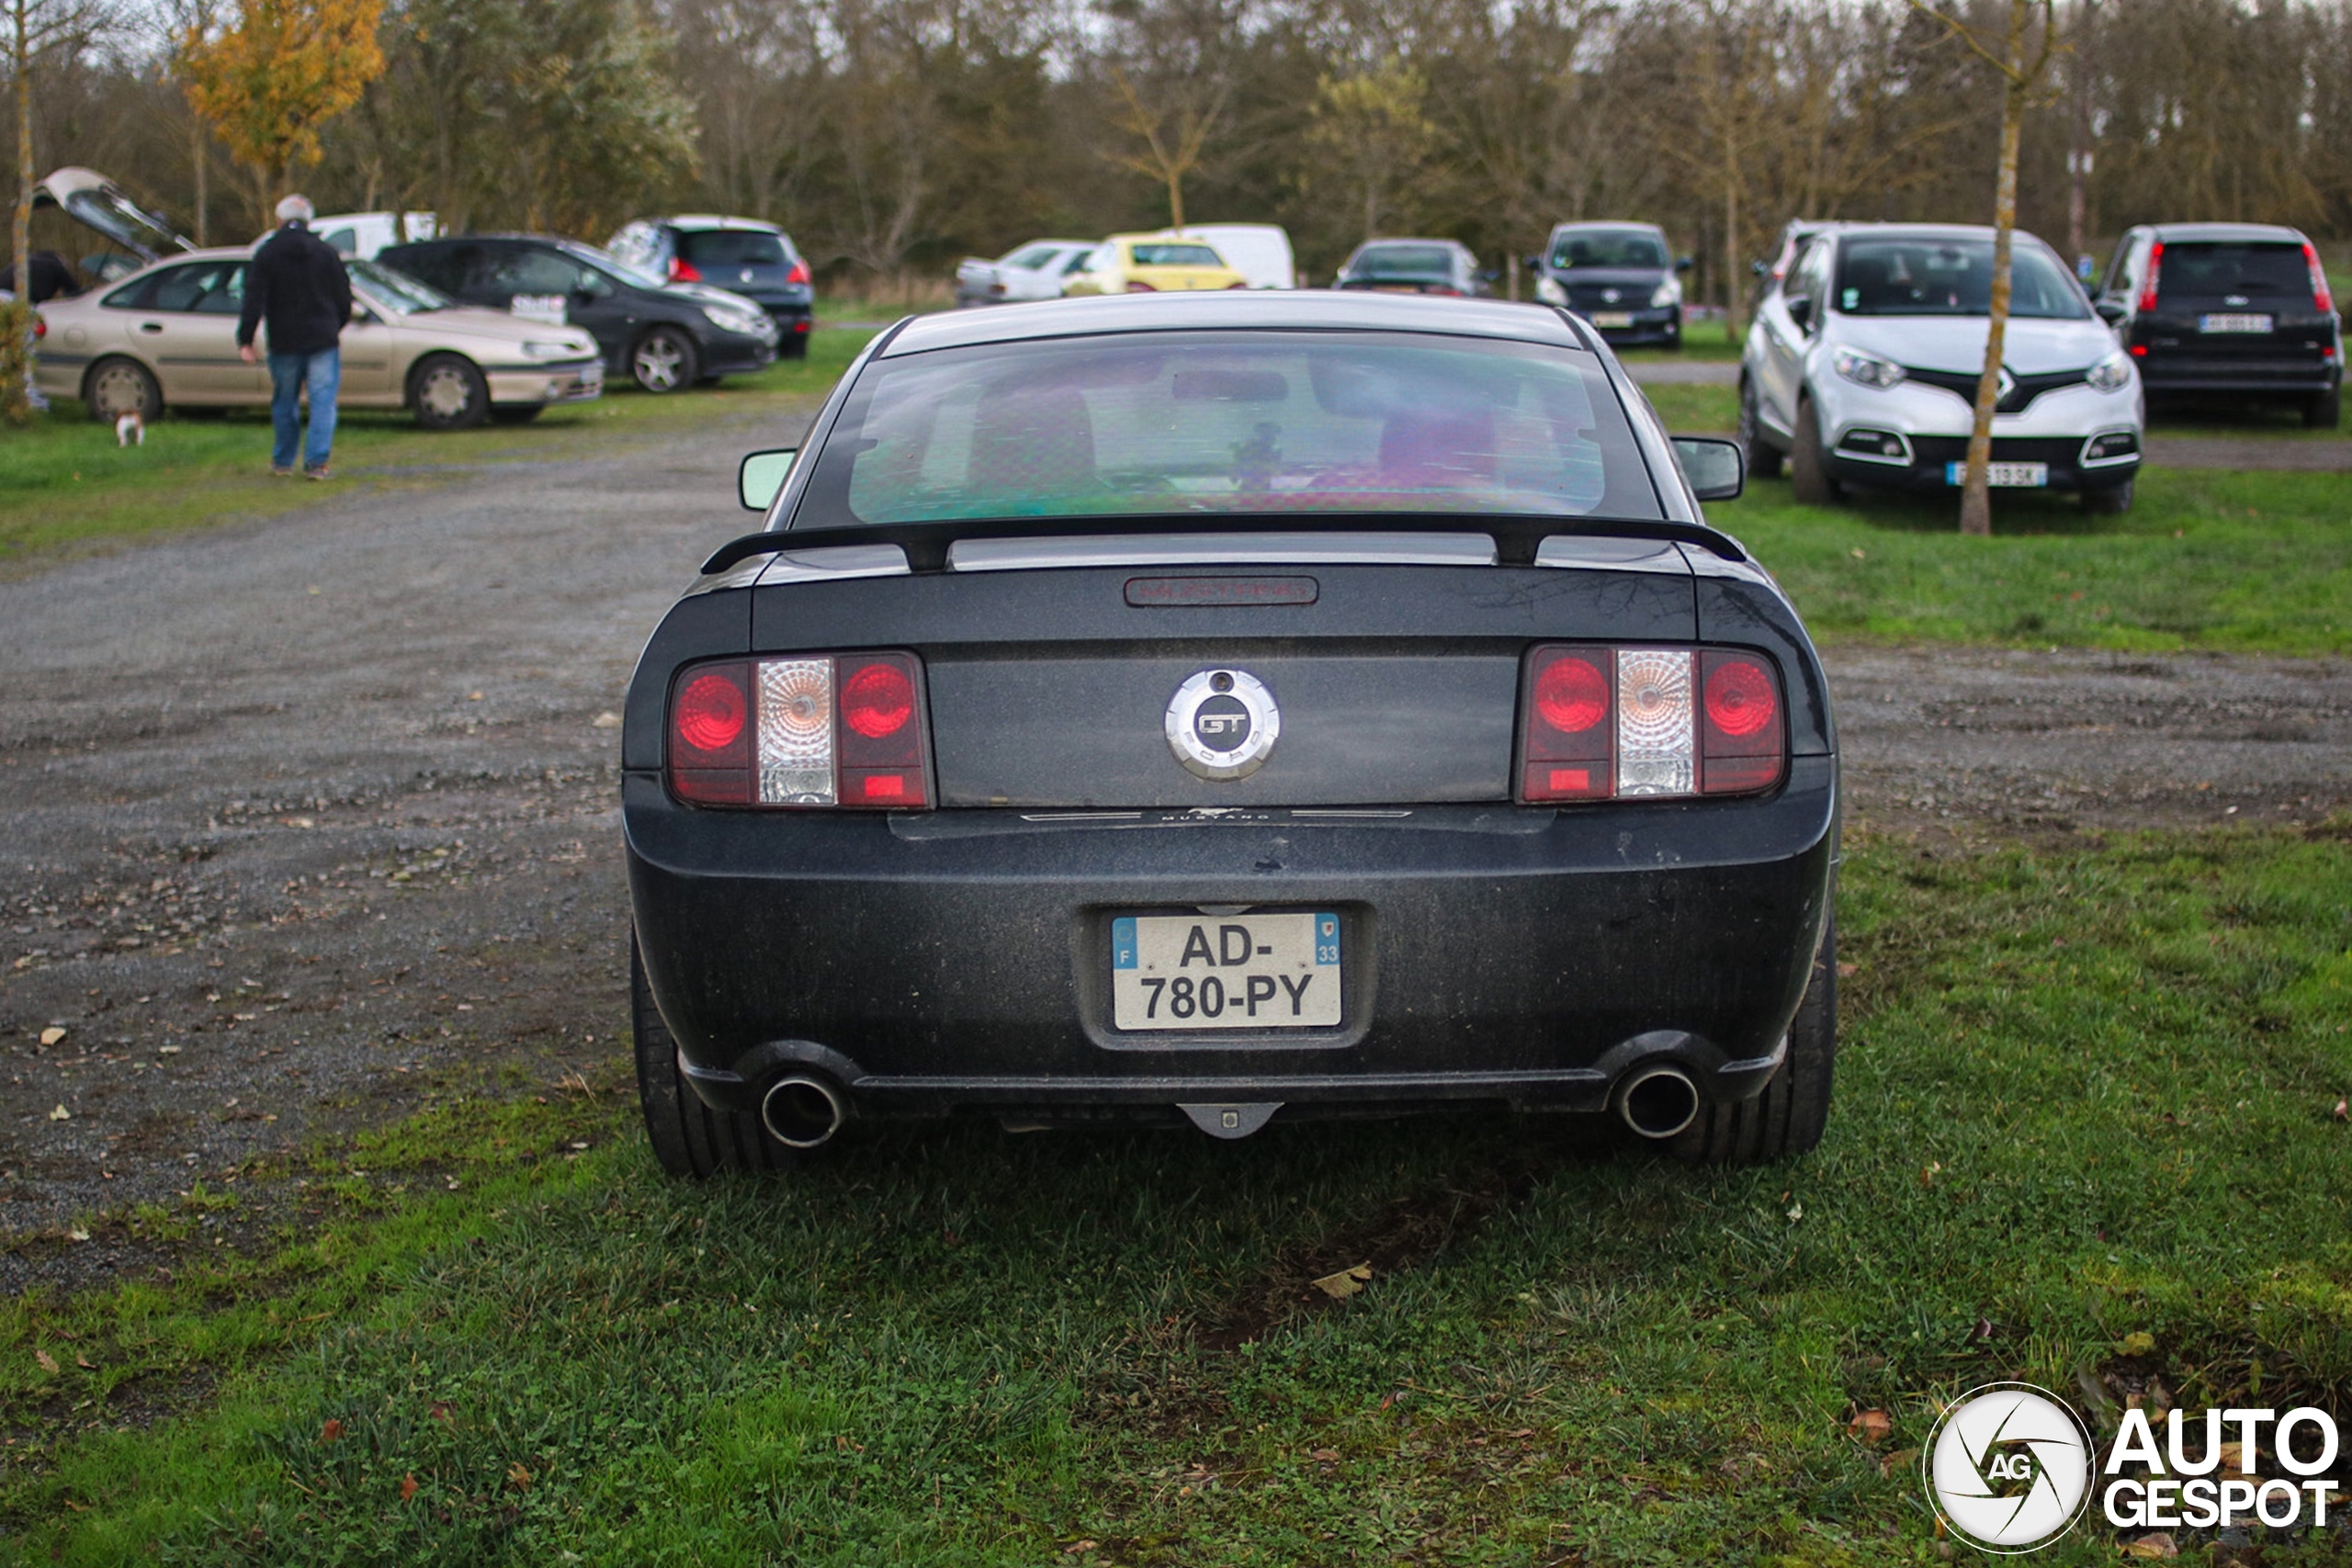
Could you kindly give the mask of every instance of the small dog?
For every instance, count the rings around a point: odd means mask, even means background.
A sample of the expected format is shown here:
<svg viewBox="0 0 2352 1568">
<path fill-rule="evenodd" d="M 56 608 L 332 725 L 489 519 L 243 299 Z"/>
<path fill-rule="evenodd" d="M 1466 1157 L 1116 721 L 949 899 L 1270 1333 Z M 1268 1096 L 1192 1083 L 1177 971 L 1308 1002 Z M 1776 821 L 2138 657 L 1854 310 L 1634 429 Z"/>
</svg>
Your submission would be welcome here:
<svg viewBox="0 0 2352 1568">
<path fill-rule="evenodd" d="M 137 411 L 123 413 L 115 423 L 119 447 L 143 446 L 144 436 L 143 418 Z"/>
</svg>

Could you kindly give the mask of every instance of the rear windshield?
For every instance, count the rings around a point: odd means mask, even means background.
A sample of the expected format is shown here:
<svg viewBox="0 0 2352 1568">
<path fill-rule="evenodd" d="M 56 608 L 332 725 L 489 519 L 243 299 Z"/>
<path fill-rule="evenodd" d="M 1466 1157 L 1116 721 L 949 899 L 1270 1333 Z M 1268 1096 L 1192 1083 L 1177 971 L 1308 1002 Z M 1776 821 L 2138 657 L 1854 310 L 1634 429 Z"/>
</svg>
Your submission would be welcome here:
<svg viewBox="0 0 2352 1568">
<path fill-rule="evenodd" d="M 1863 316 L 1986 316 L 1990 310 L 1993 246 L 1991 239 L 1951 240 L 1888 237 L 1848 239 L 1838 256 L 1835 306 L 1843 314 Z M 2088 316 L 2088 307 L 2075 284 L 2051 257 L 2036 246 L 2019 243 L 2013 248 L 2011 315 L 2019 318 L 2076 320 Z"/>
<path fill-rule="evenodd" d="M 681 257 L 697 266 L 783 265 L 787 260 L 783 242 L 775 234 L 755 231 L 689 231 L 681 232 L 678 242 Z"/>
<path fill-rule="evenodd" d="M 1131 246 L 1134 264 L 1138 265 L 1220 267 L 1224 265 L 1217 253 L 1208 245 L 1194 243 L 1141 243 Z"/>
<path fill-rule="evenodd" d="M 1665 246 L 1658 237 L 1644 231 L 1579 231 L 1556 238 L 1552 263 L 1556 269 L 1596 268 L 1664 268 L 1668 264 Z"/>
<path fill-rule="evenodd" d="M 1361 251 L 1350 266 L 1351 275 L 1362 276 L 1451 275 L 1453 255 L 1445 247 L 1434 245 L 1384 245 Z"/>
<path fill-rule="evenodd" d="M 820 452 L 794 526 L 1047 516 L 1435 512 L 1656 518 L 1659 505 L 1622 409 L 1594 356 L 1580 351 L 1431 333 L 1184 332 L 1139 333 L 943 350 L 875 361 L 861 375 Z"/>
<path fill-rule="evenodd" d="M 2310 267 L 2300 244 L 2268 243 L 2166 243 L 2160 262 L 2160 286 L 2165 294 L 2224 296 L 2232 294 L 2307 299 L 2312 295 Z"/>
<path fill-rule="evenodd" d="M 447 295 L 414 278 L 372 261 L 354 258 L 345 264 L 351 281 L 372 295 L 378 302 L 404 313 L 428 311 L 446 308 L 454 303 Z"/>
</svg>

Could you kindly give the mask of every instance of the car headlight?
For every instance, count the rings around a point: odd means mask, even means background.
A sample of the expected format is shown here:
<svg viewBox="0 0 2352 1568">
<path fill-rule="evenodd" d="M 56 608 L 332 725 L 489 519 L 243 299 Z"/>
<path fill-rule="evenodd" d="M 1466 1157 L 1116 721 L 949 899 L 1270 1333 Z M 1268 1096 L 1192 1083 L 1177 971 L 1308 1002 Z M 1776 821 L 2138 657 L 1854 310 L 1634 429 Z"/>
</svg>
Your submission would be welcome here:
<svg viewBox="0 0 2352 1568">
<path fill-rule="evenodd" d="M 580 356 L 589 352 L 577 344 L 548 340 L 530 340 L 524 343 L 523 351 L 529 357 L 544 360 Z"/>
<path fill-rule="evenodd" d="M 1902 367 L 1885 359 L 1851 348 L 1841 348 L 1835 353 L 1832 360 L 1833 367 L 1839 376 L 1855 383 L 1878 389 L 1889 389 L 1904 382 L 1907 374 Z"/>
<path fill-rule="evenodd" d="M 766 324 L 765 316 L 720 307 L 704 306 L 703 312 L 709 321 L 722 331 L 756 337 L 762 335 Z"/>
<path fill-rule="evenodd" d="M 2128 385 L 2132 376 L 2132 364 L 2128 354 L 2119 350 L 2093 366 L 2086 375 L 2086 382 L 2095 389 L 2103 392 L 2114 392 Z"/>
<path fill-rule="evenodd" d="M 1564 308 L 1567 305 L 1567 296 L 1562 286 L 1548 275 L 1540 275 L 1534 286 L 1535 299 L 1541 303 Z"/>
<path fill-rule="evenodd" d="M 1650 299 L 1650 308 L 1662 309 L 1679 305 L 1682 299 L 1682 288 L 1679 278 L 1669 275 L 1657 288 Z"/>
</svg>

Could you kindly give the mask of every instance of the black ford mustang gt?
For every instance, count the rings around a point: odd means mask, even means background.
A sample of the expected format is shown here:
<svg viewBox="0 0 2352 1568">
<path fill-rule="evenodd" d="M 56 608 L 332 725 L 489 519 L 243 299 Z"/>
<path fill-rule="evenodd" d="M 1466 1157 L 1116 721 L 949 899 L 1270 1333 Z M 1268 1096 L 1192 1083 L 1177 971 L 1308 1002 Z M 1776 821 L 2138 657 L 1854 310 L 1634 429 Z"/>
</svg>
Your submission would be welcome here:
<svg viewBox="0 0 2352 1568">
<path fill-rule="evenodd" d="M 784 1164 L 854 1117 L 983 1112 L 1017 1126 L 1125 1115 L 1246 1136 L 1271 1119 L 1469 1105 L 1600 1112 L 1695 1159 L 1765 1160 L 1813 1147 L 1826 1120 L 1836 1032 L 1832 878 L 1840 822 L 1836 744 L 1822 669 L 1789 602 L 1697 503 L 1739 489 L 1736 447 L 1668 435 L 1604 344 L 1571 315 L 1544 308 L 1386 296 L 1238 293 L 1066 300 L 904 321 L 877 336 L 832 392 L 799 451 L 747 457 L 742 487 L 767 527 L 717 552 L 650 640 L 626 705 L 624 818 L 632 895 L 637 1066 L 652 1146 L 674 1173 Z"/>
</svg>

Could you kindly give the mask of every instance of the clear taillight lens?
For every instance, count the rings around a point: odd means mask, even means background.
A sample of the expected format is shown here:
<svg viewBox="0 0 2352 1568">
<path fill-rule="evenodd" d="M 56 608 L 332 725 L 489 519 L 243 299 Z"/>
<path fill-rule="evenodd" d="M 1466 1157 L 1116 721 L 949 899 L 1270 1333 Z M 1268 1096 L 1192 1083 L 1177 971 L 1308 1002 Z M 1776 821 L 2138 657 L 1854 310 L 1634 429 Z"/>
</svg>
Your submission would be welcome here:
<svg viewBox="0 0 2352 1568">
<path fill-rule="evenodd" d="M 1785 769 L 1786 744 L 1781 685 L 1773 665 L 1760 655 L 1735 650 L 1546 645 L 1530 651 L 1522 700 L 1519 798 L 1528 803 L 1753 793 L 1776 786 Z"/>
<path fill-rule="evenodd" d="M 785 808 L 864 807 L 922 808 L 930 806 L 920 665 L 910 654 L 811 655 L 696 665 L 682 672 L 673 691 L 668 735 L 671 785 L 679 798 L 697 804 Z"/>
</svg>

